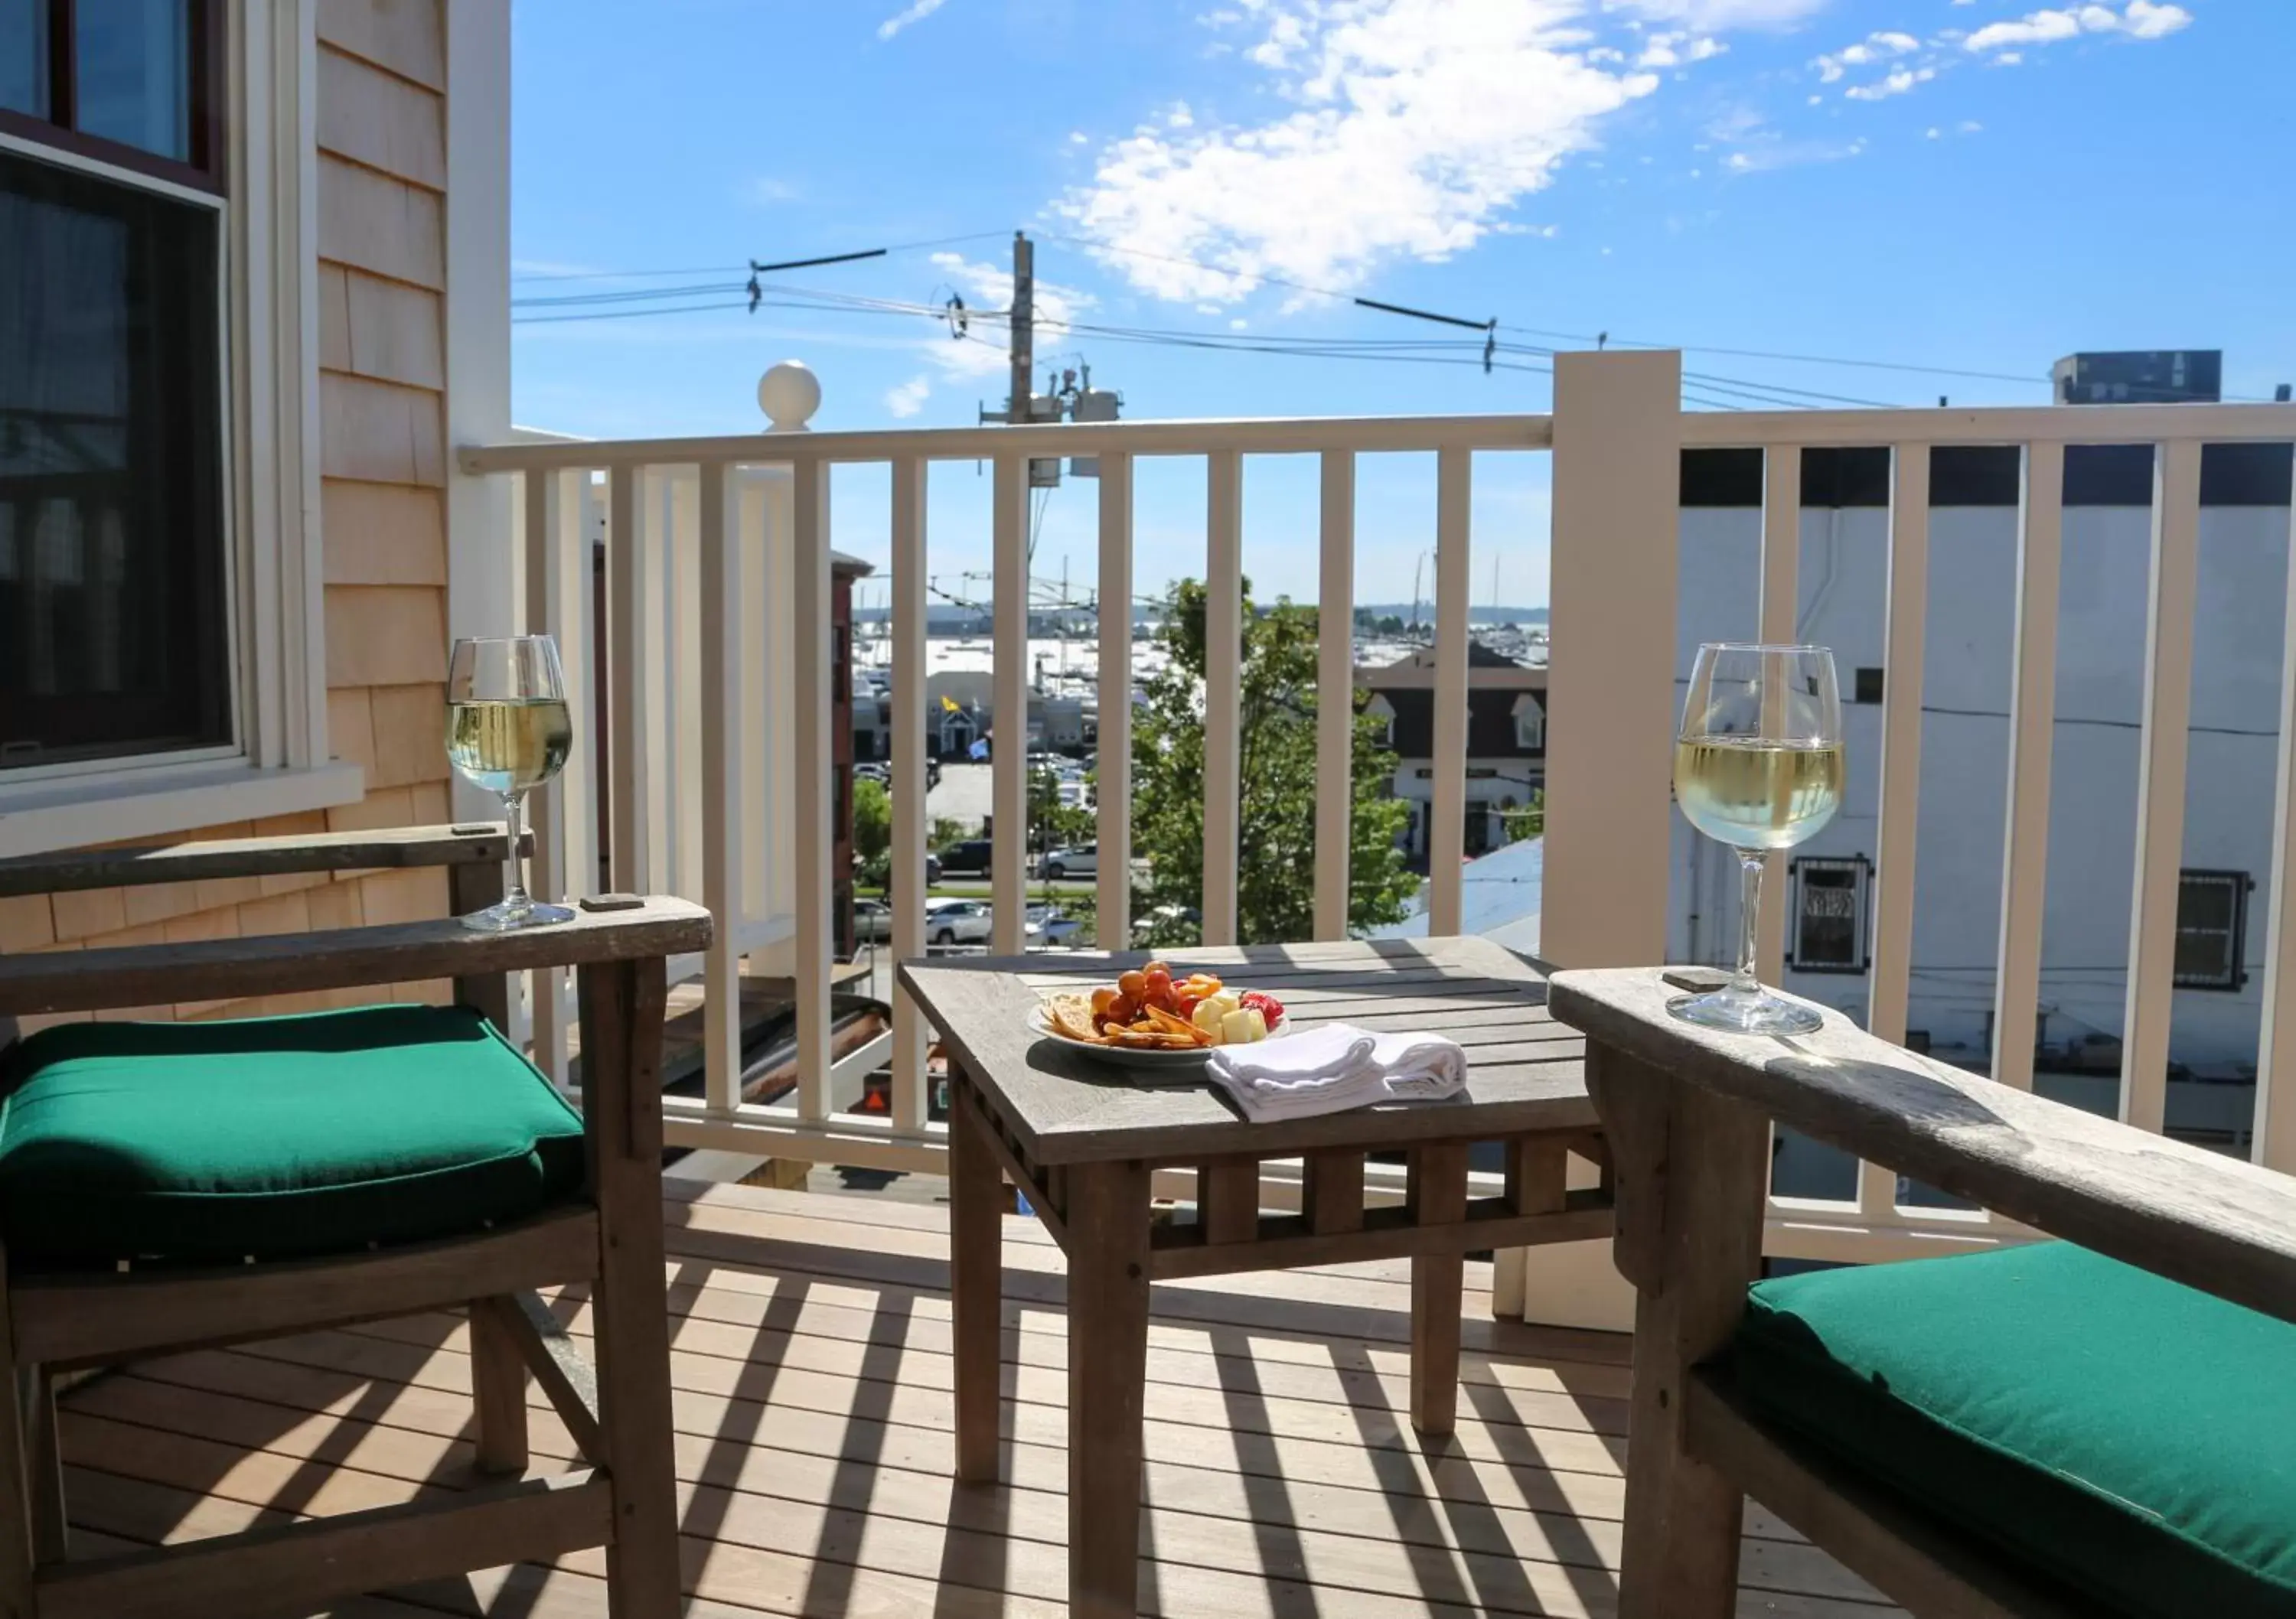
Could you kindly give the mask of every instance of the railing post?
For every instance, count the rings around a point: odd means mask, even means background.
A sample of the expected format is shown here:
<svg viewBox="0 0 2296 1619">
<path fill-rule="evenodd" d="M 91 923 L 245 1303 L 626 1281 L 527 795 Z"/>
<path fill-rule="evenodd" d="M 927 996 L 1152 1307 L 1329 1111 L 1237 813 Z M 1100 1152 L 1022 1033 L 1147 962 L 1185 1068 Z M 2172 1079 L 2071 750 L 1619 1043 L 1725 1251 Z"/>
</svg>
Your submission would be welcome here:
<svg viewBox="0 0 2296 1619">
<path fill-rule="evenodd" d="M 992 802 L 995 820 L 991 840 L 992 947 L 997 954 L 1018 955 L 1024 950 L 1027 843 L 1029 675 L 1027 646 L 1030 597 L 1028 461 L 1024 455 L 1004 453 L 993 462 Z"/>
<path fill-rule="evenodd" d="M 640 707 L 644 688 L 638 668 L 641 659 L 638 603 L 643 518 L 640 492 L 645 478 L 642 467 L 620 462 L 609 473 L 607 680 L 610 746 L 611 880 L 618 889 L 641 893 L 646 888 L 644 870 L 646 789 Z"/>
<path fill-rule="evenodd" d="M 1656 963 L 1665 953 L 1669 895 L 1679 514 L 1680 356 L 1669 350 L 1557 356 L 1553 430 L 1550 656 L 1541 953 L 1560 966 L 1584 967 Z M 1634 1293 L 1617 1275 L 1607 1243 L 1559 1244 L 1497 1254 L 1495 1265 L 1521 1278 L 1494 1290 L 1503 1303 L 1519 1302 L 1524 1320 L 1622 1329 L 1633 1323 Z"/>
<path fill-rule="evenodd" d="M 2284 1173 L 2296 1173 L 2296 488 L 2292 488 L 2278 738 L 2261 1017 L 2251 1155 L 2255 1161 Z"/>
<path fill-rule="evenodd" d="M 1353 641 L 1356 460 L 1350 450 L 1325 450 L 1321 456 L 1318 694 L 1316 756 L 1316 822 L 1314 931 L 1318 941 L 1345 939 L 1349 931 L 1352 823 L 1352 753 L 1355 719 Z"/>
<path fill-rule="evenodd" d="M 1097 686 L 1097 893 L 1095 940 L 1103 950 L 1128 948 L 1130 937 L 1132 610 L 1133 553 L 1133 462 L 1129 454 L 1104 454 L 1099 458 L 1099 665 Z"/>
<path fill-rule="evenodd" d="M 706 955 L 704 1067 L 706 1097 L 712 1109 L 729 1113 L 739 1104 L 742 1058 L 742 1015 L 740 972 L 745 887 L 743 859 L 748 814 L 743 754 L 755 742 L 745 719 L 749 705 L 736 629 L 745 593 L 735 468 L 728 463 L 703 463 L 699 469 L 699 556 L 701 814 L 704 897 L 717 925 Z"/>
<path fill-rule="evenodd" d="M 1775 645 L 1798 642 L 1798 581 L 1801 498 L 1801 447 L 1797 445 L 1770 445 L 1764 449 L 1764 494 L 1759 580 L 1759 641 Z M 1775 850 L 1767 857 L 1763 892 L 1766 902 L 1758 919 L 1758 964 L 1766 982 L 1777 983 L 1783 971 L 1785 932 L 1787 854 Z"/>
<path fill-rule="evenodd" d="M 1430 838 L 1429 933 L 1435 936 L 1454 935 L 1461 930 L 1464 893 L 1465 783 L 1468 727 L 1471 557 L 1472 452 L 1463 447 L 1440 450 L 1438 460 L 1434 722 Z"/>
<path fill-rule="evenodd" d="M 2125 1002 L 2123 1058 L 2119 1111 L 2121 1121 L 2157 1133 L 2163 1130 L 2185 814 L 2194 623 L 2198 585 L 2198 534 L 2201 442 L 2185 437 L 2156 445 L 2134 889 Z"/>
<path fill-rule="evenodd" d="M 1216 449 L 1207 457 L 1206 700 L 1203 735 L 1204 829 L 1201 901 L 1202 942 L 1209 946 L 1238 943 L 1238 880 L 1241 802 L 1241 650 L 1244 630 L 1242 611 L 1242 460 L 1239 451 Z"/>
<path fill-rule="evenodd" d="M 795 1017 L 800 1117 L 820 1120 L 830 1113 L 832 831 L 831 824 L 832 594 L 828 465 L 816 458 L 793 459 L 795 716 Z"/>
<path fill-rule="evenodd" d="M 926 511 L 927 463 L 922 457 L 905 457 L 894 462 L 891 515 L 894 714 L 892 730 L 893 836 L 891 848 L 891 953 L 897 960 L 922 956 L 925 948 L 927 748 L 926 675 L 927 647 Z M 896 985 L 893 993 L 892 1115 L 898 1128 L 921 1129 L 927 1120 L 925 1067 L 926 1031 L 920 1010 L 906 991 Z"/>
<path fill-rule="evenodd" d="M 1555 365 L 1550 593 L 1552 620 L 1541 949 L 1547 959 L 1569 968 L 1651 964 L 1664 955 L 1669 889 L 1678 515 L 1680 355 L 1671 351 L 1558 355 Z"/>
</svg>

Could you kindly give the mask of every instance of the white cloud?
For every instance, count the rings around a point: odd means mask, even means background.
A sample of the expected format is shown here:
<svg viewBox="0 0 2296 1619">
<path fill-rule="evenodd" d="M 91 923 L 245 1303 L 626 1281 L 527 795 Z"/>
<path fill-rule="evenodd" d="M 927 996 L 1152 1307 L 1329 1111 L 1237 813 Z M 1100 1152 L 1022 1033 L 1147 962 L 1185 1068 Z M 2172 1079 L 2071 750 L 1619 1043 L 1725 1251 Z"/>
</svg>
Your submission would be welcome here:
<svg viewBox="0 0 2296 1619">
<path fill-rule="evenodd" d="M 1973 135 L 1981 132 L 1984 127 L 1979 120 L 1966 119 L 1956 125 L 1956 132 L 1963 135 Z"/>
<path fill-rule="evenodd" d="M 894 387 L 884 395 L 883 403 L 890 414 L 898 419 L 904 419 L 914 416 L 921 411 L 931 391 L 931 383 L 927 377 L 921 374 Z"/>
<path fill-rule="evenodd" d="M 1397 256 L 1436 259 L 1472 248 L 1521 198 L 1549 184 L 1563 159 L 1595 144 L 1596 126 L 1609 114 L 1658 88 L 1654 73 L 1613 70 L 1595 57 L 1581 27 L 1593 0 L 1515 0 L 1470 5 L 1452 0 L 1259 0 L 1250 8 L 1264 36 L 1249 53 L 1290 110 L 1256 125 L 1206 121 L 1192 130 L 1146 125 L 1102 151 L 1093 181 L 1070 190 L 1055 207 L 1083 235 L 1152 258 L 1112 253 L 1105 262 L 1142 290 L 1158 298 L 1232 304 L 1272 277 L 1344 290 Z M 1812 0 L 1628 0 L 1639 14 L 1705 28 L 1708 20 L 1783 21 L 1812 10 Z"/>
<path fill-rule="evenodd" d="M 1727 46 L 1711 37 L 1694 37 L 1682 31 L 1655 31 L 1646 37 L 1643 49 L 1635 61 L 1637 68 L 1670 68 L 1708 60 L 1726 51 Z M 1595 59 L 1597 53 L 1588 52 L 1589 60 Z"/>
<path fill-rule="evenodd" d="M 875 32 L 881 42 L 890 40 L 907 28 L 937 12 L 945 4 L 945 0 L 913 0 L 912 4 L 881 23 Z"/>
<path fill-rule="evenodd" d="M 770 176 L 758 176 L 749 181 L 744 190 L 745 199 L 752 204 L 768 206 L 796 200 L 802 193 L 796 184 Z"/>
<path fill-rule="evenodd" d="M 1898 69 L 1876 83 L 1851 87 L 1844 93 L 1850 99 L 1864 101 L 1879 101 L 1909 92 L 1918 85 L 1935 78 L 1936 70 L 1929 67 L 1915 69 Z"/>
<path fill-rule="evenodd" d="M 1833 83 L 1843 78 L 1846 68 L 1868 65 L 1914 52 L 1919 48 L 1919 39 L 1900 31 L 1884 30 L 1870 34 L 1866 38 L 1830 54 L 1822 55 L 1813 60 L 1823 83 Z"/>
<path fill-rule="evenodd" d="M 1730 153 L 1724 167 L 1730 173 L 1742 175 L 1844 160 L 1862 155 L 1868 143 L 1861 137 L 1847 143 L 1819 141 L 1789 141 L 1771 134 L 1770 137 L 1751 143 Z"/>
<path fill-rule="evenodd" d="M 1734 29 L 1785 27 L 1825 9 L 1831 0 L 1611 0 L 1611 3 L 1655 20 L 1677 22 L 1699 30 L 1718 31 Z"/>
<path fill-rule="evenodd" d="M 2087 33 L 2103 34 L 2121 33 L 2138 40 L 2156 39 L 2183 29 L 2194 20 L 2184 6 L 2149 0 L 2131 0 L 2120 13 L 2105 4 L 2089 4 L 2033 12 L 2018 20 L 1994 23 L 1974 30 L 1962 43 L 1965 50 L 1978 53 L 2063 42 Z"/>
</svg>

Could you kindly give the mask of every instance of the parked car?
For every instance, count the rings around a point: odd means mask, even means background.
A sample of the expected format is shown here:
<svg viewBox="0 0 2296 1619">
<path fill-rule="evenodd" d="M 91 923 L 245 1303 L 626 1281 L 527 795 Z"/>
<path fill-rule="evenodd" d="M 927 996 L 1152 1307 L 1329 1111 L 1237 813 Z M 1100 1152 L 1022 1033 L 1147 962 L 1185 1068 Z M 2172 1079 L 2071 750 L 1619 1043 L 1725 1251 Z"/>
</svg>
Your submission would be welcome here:
<svg viewBox="0 0 2296 1619">
<path fill-rule="evenodd" d="M 960 897 L 931 901 L 926 918 L 926 943 L 936 945 L 988 942 L 992 931 L 992 908 L 984 902 Z"/>
<path fill-rule="evenodd" d="M 925 857 L 925 880 L 929 887 L 940 881 L 943 870 L 942 862 L 937 854 L 929 852 Z"/>
<path fill-rule="evenodd" d="M 892 915 L 890 907 L 880 900 L 857 898 L 853 901 L 852 911 L 854 937 L 857 940 L 890 940 L 892 935 Z"/>
<path fill-rule="evenodd" d="M 1072 875 L 1084 876 L 1096 875 L 1096 844 L 1086 844 L 1068 848 L 1047 851 L 1041 860 L 1041 873 L 1045 878 L 1058 880 Z"/>
<path fill-rule="evenodd" d="M 994 844 L 988 838 L 975 838 L 947 846 L 939 853 L 942 870 L 950 874 L 977 874 L 985 878 L 990 874 Z"/>
<path fill-rule="evenodd" d="M 1066 944 L 1083 928 L 1081 920 L 1066 915 L 1058 907 L 1032 907 L 1024 929 L 1025 948 L 1035 948 Z"/>
</svg>

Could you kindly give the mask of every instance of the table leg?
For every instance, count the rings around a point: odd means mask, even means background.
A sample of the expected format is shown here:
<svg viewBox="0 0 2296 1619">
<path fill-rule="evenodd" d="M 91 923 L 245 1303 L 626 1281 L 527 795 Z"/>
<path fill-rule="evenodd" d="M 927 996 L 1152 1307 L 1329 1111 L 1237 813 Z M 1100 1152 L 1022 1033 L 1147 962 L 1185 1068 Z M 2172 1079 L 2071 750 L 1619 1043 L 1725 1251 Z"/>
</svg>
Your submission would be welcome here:
<svg viewBox="0 0 2296 1619">
<path fill-rule="evenodd" d="M 1412 1327 L 1411 1413 L 1414 1427 L 1423 1435 L 1449 1435 L 1456 1423 L 1464 1286 L 1464 1251 L 1415 1255 L 1412 1262 Z M 1424 1225 L 1458 1224 L 1465 1219 L 1469 1148 L 1465 1142 L 1442 1141 L 1412 1149 L 1409 1158 L 1409 1200 L 1415 1224 Z"/>
<path fill-rule="evenodd" d="M 998 1477 L 1001 1334 L 1001 1235 L 1003 1174 L 986 1132 L 994 1127 L 982 1113 L 970 1081 L 953 1067 L 951 1079 L 950 1192 L 957 1476 L 966 1482 L 992 1483 Z"/>
<path fill-rule="evenodd" d="M 1074 1619 L 1132 1619 L 1136 1607 L 1144 1455 L 1144 1382 L 1150 1294 L 1150 1177 L 1144 1164 L 1132 1162 L 1076 1166 L 1070 1173 L 1069 1300 L 1070 1320 L 1070 1611 Z"/>
</svg>

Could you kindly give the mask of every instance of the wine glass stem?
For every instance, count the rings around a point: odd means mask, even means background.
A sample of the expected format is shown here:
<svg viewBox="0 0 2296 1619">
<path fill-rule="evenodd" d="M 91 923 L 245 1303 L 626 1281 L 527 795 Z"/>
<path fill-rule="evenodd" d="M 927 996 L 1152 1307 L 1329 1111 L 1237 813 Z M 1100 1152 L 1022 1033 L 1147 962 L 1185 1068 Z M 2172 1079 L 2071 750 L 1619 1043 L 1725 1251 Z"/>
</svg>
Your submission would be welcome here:
<svg viewBox="0 0 2296 1619">
<path fill-rule="evenodd" d="M 509 912 L 523 912 L 531 907 L 531 901 L 523 884 L 523 865 L 521 850 L 523 829 L 522 794 L 504 794 L 508 840 L 508 857 L 503 910 Z"/>
<path fill-rule="evenodd" d="M 1758 996 L 1760 993 L 1757 971 L 1758 935 L 1760 894 L 1767 856 L 1763 853 L 1741 850 L 1742 877 L 1741 933 L 1736 970 L 1729 986 L 1734 995 Z"/>
</svg>

